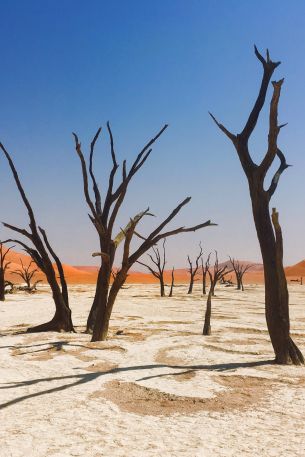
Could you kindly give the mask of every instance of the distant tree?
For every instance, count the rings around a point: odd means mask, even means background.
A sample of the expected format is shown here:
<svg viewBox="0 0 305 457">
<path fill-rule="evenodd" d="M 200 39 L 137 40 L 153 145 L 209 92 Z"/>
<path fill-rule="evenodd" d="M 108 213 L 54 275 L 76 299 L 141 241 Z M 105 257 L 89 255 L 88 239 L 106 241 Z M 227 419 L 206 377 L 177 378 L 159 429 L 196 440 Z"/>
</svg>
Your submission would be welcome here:
<svg viewBox="0 0 305 457">
<path fill-rule="evenodd" d="M 0 242 L 0 301 L 5 301 L 5 287 L 6 285 L 5 274 L 8 269 L 11 262 L 5 260 L 9 252 L 12 248 L 12 247 L 4 249 L 4 243 Z"/>
<path fill-rule="evenodd" d="M 96 142 L 101 132 L 100 127 L 91 143 L 89 159 L 89 177 L 86 161 L 82 151 L 81 145 L 76 134 L 74 134 L 76 152 L 80 160 L 82 172 L 84 193 L 85 199 L 90 210 L 90 219 L 96 229 L 99 239 L 100 252 L 93 254 L 101 256 L 101 264 L 98 275 L 95 296 L 87 321 L 87 331 L 92 333 L 92 341 L 106 340 L 111 314 L 118 292 L 124 283 L 129 270 L 136 261 L 145 253 L 163 239 L 181 233 L 193 231 L 212 225 L 210 221 L 188 228 L 181 227 L 165 232 L 161 232 L 190 200 L 190 196 L 181 202 L 157 228 L 145 237 L 136 232 L 136 227 L 144 217 L 150 215 L 149 210 L 143 211 L 132 218 L 125 228 L 119 232 L 115 237 L 113 233 L 115 223 L 121 206 L 125 198 L 131 180 L 144 164 L 152 151 L 151 147 L 168 126 L 166 125 L 147 143 L 137 156 L 128 172 L 126 162 L 123 162 L 121 181 L 114 191 L 114 181 L 118 166 L 112 133 L 109 123 L 107 123 L 112 161 L 112 168 L 109 175 L 108 188 L 105 193 L 105 197 L 103 202 L 93 170 L 93 157 Z M 121 266 L 117 272 L 115 280 L 110 286 L 110 278 L 116 252 L 118 245 L 123 241 L 123 250 Z M 140 246 L 130 255 L 130 247 L 134 234 L 143 241 Z M 95 202 L 91 199 L 89 191 L 89 178 L 92 183 Z"/>
<path fill-rule="evenodd" d="M 231 266 L 234 271 L 236 278 L 237 286 L 237 290 L 241 290 L 244 291 L 243 278 L 244 274 L 250 269 L 252 268 L 252 264 L 243 264 L 237 260 L 234 259 L 229 256 Z"/>
<path fill-rule="evenodd" d="M 152 275 L 158 279 L 160 284 L 160 296 L 163 297 L 165 296 L 165 292 L 164 271 L 166 263 L 166 256 L 165 247 L 166 239 L 164 239 L 162 245 L 162 252 L 161 254 L 158 247 L 152 247 L 152 248 L 154 255 L 148 254 L 148 256 L 153 264 L 154 264 L 156 268 L 155 269 L 149 265 L 144 263 L 145 262 L 138 261 L 136 262 L 145 267 L 150 271 Z"/>
<path fill-rule="evenodd" d="M 8 242 L 15 242 L 22 246 L 45 275 L 50 286 L 55 306 L 55 313 L 52 319 L 48 322 L 28 329 L 29 332 L 59 331 L 74 331 L 72 322 L 71 311 L 68 298 L 68 290 L 63 268 L 59 258 L 55 253 L 48 240 L 45 230 L 38 226 L 36 222 L 33 210 L 23 188 L 14 164 L 12 158 L 0 142 L 0 148 L 3 152 L 8 162 L 14 178 L 15 182 L 24 204 L 28 212 L 30 223 L 29 225 L 30 231 L 16 227 L 7 223 L 3 223 L 4 226 L 26 237 L 34 246 L 34 248 L 22 241 L 18 240 L 5 240 Z M 54 259 L 58 270 L 61 287 L 58 283 L 55 269 L 50 256 Z"/>
<path fill-rule="evenodd" d="M 268 49 L 264 59 L 255 46 L 255 55 L 261 63 L 263 68 L 263 74 L 259 92 L 251 112 L 241 133 L 233 134 L 212 115 L 213 120 L 221 130 L 232 142 L 237 152 L 241 164 L 248 181 L 254 220 L 263 260 L 265 284 L 265 311 L 268 330 L 275 354 L 275 362 L 279 364 L 304 364 L 304 357 L 290 336 L 289 297 L 286 279 L 283 264 L 283 239 L 277 211 L 273 208 L 272 217 L 270 215 L 269 203 L 277 187 L 281 175 L 288 167 L 285 156 L 278 146 L 278 136 L 284 124 L 279 126 L 278 119 L 278 107 L 282 86 L 284 79 L 272 82 L 273 92 L 270 106 L 269 117 L 268 148 L 261 163 L 256 165 L 249 152 L 249 140 L 256 126 L 259 116 L 264 105 L 269 84 L 274 71 L 281 63 L 271 61 Z M 276 157 L 281 162 L 270 183 L 265 189 L 264 181 Z"/>
<path fill-rule="evenodd" d="M 14 284 L 10 281 L 6 280 L 5 283 L 5 288 L 8 287 L 10 287 L 10 289 L 5 289 L 5 292 L 6 294 L 9 293 L 11 294 L 15 292 L 15 288 L 16 289 Z"/>
<path fill-rule="evenodd" d="M 217 251 L 215 251 L 215 261 L 214 266 L 212 271 L 208 267 L 208 272 L 210 280 L 210 287 L 207 299 L 206 311 L 205 316 L 203 331 L 203 335 L 211 335 L 211 318 L 212 302 L 212 298 L 215 294 L 215 289 L 218 281 L 219 281 L 227 274 L 233 270 L 228 270 L 227 265 L 221 266 L 219 264 Z"/>
<path fill-rule="evenodd" d="M 36 268 L 31 268 L 33 264 L 35 265 L 34 261 L 32 259 L 31 262 L 27 265 L 23 264 L 22 260 L 20 257 L 21 268 L 16 270 L 11 273 L 17 275 L 24 281 L 26 285 L 26 290 L 29 292 L 35 291 L 37 284 L 42 281 L 40 280 L 35 281 L 33 285 L 31 283 L 32 280 L 39 270 Z"/>
<path fill-rule="evenodd" d="M 196 277 L 199 267 L 199 262 L 202 257 L 203 253 L 203 248 L 202 250 L 201 242 L 199 245 L 200 250 L 198 255 L 195 261 L 195 265 L 194 266 L 188 254 L 187 258 L 189 265 L 188 271 L 190 275 L 190 281 L 189 285 L 188 294 L 191 294 L 193 291 L 193 287 L 194 283 L 197 279 Z"/>
<path fill-rule="evenodd" d="M 170 288 L 169 297 L 172 297 L 173 296 L 174 282 L 174 273 L 175 269 L 173 266 L 171 274 L 171 284 Z"/>
<path fill-rule="evenodd" d="M 203 295 L 206 295 L 207 277 L 209 269 L 210 263 L 210 259 L 211 253 L 210 253 L 207 258 L 206 262 L 204 263 L 202 256 L 201 259 L 202 279 L 202 291 Z"/>
</svg>

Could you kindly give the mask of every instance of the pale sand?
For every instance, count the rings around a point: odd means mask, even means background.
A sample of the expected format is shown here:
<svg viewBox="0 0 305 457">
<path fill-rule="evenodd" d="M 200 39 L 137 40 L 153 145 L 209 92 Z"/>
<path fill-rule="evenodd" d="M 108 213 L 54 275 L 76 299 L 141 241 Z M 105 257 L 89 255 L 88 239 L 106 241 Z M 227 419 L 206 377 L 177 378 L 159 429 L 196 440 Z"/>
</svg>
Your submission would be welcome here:
<svg viewBox="0 0 305 457">
<path fill-rule="evenodd" d="M 212 335 L 206 338 L 201 335 L 205 305 L 198 284 L 193 296 L 186 296 L 186 287 L 176 287 L 174 298 L 159 298 L 157 285 L 133 285 L 128 289 L 121 291 L 114 310 L 109 341 L 102 343 L 90 343 L 90 337 L 82 332 L 94 291 L 93 286 L 71 286 L 71 303 L 77 334 L 24 334 L 26 326 L 43 322 L 52 316 L 53 307 L 51 298 L 46 288 L 36 295 L 9 295 L 5 303 L 0 303 L 1 351 L 0 365 L 1 397 L 0 455 L 6 457 L 69 457 L 73 456 L 92 457 L 109 456 L 147 457 L 151 456 L 174 457 L 229 456 L 290 457 L 305 456 L 305 367 L 281 367 L 266 363 L 273 355 L 265 325 L 262 286 L 251 286 L 243 293 L 230 288 L 219 288 L 213 304 Z M 305 286 L 291 286 L 291 320 L 294 339 L 305 353 Z M 114 335 L 122 329 L 124 334 Z"/>
</svg>

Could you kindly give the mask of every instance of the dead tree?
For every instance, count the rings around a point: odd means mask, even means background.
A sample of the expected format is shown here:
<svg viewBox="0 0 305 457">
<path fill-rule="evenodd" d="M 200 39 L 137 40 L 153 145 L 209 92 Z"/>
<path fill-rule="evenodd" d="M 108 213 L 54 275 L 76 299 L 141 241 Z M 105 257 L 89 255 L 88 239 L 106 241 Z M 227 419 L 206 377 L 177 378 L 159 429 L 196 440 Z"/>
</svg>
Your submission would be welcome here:
<svg viewBox="0 0 305 457">
<path fill-rule="evenodd" d="M 5 287 L 6 285 L 5 274 L 8 269 L 11 262 L 5 260 L 9 252 L 12 248 L 13 247 L 7 248 L 4 252 L 4 243 L 0 242 L 0 301 L 5 301 Z"/>
<path fill-rule="evenodd" d="M 28 266 L 24 265 L 23 263 L 21 258 L 20 257 L 21 268 L 12 272 L 12 274 L 18 275 L 18 276 L 22 278 L 26 285 L 25 290 L 29 292 L 35 291 L 37 284 L 42 281 L 41 280 L 35 281 L 33 285 L 31 285 L 31 282 L 34 277 L 38 272 L 39 271 L 37 268 L 31 269 L 32 265 L 35 264 L 33 260 L 32 259 Z"/>
<path fill-rule="evenodd" d="M 210 264 L 210 260 L 211 252 L 208 256 L 206 261 L 204 265 L 202 257 L 201 258 L 202 279 L 202 291 L 203 295 L 206 295 L 207 277 L 209 269 Z"/>
<path fill-rule="evenodd" d="M 244 291 L 243 278 L 244 274 L 250 269 L 252 268 L 252 265 L 248 264 L 243 264 L 237 260 L 234 259 L 229 256 L 231 266 L 234 271 L 236 278 L 237 286 L 237 290 L 241 290 Z"/>
<path fill-rule="evenodd" d="M 215 263 L 212 272 L 209 267 L 207 271 L 209 275 L 210 281 L 210 287 L 207 299 L 206 309 L 205 316 L 203 331 L 203 335 L 211 335 L 211 318 L 212 302 L 212 298 L 215 294 L 215 289 L 218 281 L 222 280 L 226 274 L 233 270 L 228 270 L 227 265 L 220 267 L 219 265 L 217 251 L 215 251 Z"/>
<path fill-rule="evenodd" d="M 7 240 L 7 242 L 15 242 L 22 246 L 26 252 L 30 255 L 32 259 L 45 275 L 50 286 L 55 306 L 55 313 L 52 319 L 48 322 L 28 329 L 29 332 L 58 331 L 74 331 L 72 321 L 68 297 L 68 290 L 63 268 L 59 258 L 55 253 L 49 242 L 45 230 L 37 225 L 33 210 L 23 188 L 21 183 L 13 161 L 4 146 L 0 142 L 0 148 L 3 152 L 8 162 L 18 189 L 29 216 L 29 226 L 30 230 L 22 229 L 7 223 L 3 223 L 4 226 L 18 233 L 28 239 L 34 246 L 34 248 L 22 241 L 18 240 Z M 50 256 L 54 259 L 58 270 L 60 281 L 60 286 L 58 283 L 55 269 L 52 263 Z"/>
<path fill-rule="evenodd" d="M 152 263 L 155 265 L 156 269 L 155 269 L 149 265 L 144 263 L 139 261 L 136 262 L 145 267 L 150 271 L 152 275 L 158 279 L 160 284 L 160 296 L 163 297 L 165 296 L 165 292 L 164 271 L 166 263 L 166 256 L 165 247 L 166 239 L 164 239 L 162 245 L 162 253 L 160 254 L 158 247 L 152 247 L 152 249 L 154 253 L 154 257 L 150 254 L 148 254 L 149 257 Z"/>
<path fill-rule="evenodd" d="M 6 280 L 5 283 L 5 288 L 8 287 L 10 287 L 10 289 L 5 289 L 5 294 L 12 294 L 14 293 L 16 289 L 14 284 L 10 281 Z"/>
<path fill-rule="evenodd" d="M 283 125 L 278 125 L 278 107 L 281 90 L 284 79 L 272 82 L 273 90 L 269 114 L 269 127 L 267 151 L 260 164 L 256 164 L 251 157 L 248 146 L 249 140 L 256 126 L 261 111 L 264 105 L 269 84 L 274 71 L 281 63 L 271 61 L 268 49 L 264 59 L 255 46 L 255 55 L 261 63 L 263 68 L 263 75 L 258 95 L 251 112 L 241 133 L 233 134 L 212 115 L 213 120 L 221 130 L 232 142 L 236 150 L 243 169 L 248 181 L 254 220 L 263 260 L 265 283 L 265 311 L 268 330 L 275 354 L 275 362 L 279 364 L 294 364 L 298 365 L 304 363 L 304 357 L 290 336 L 289 299 L 287 284 L 282 261 L 282 238 L 277 216 L 271 219 L 269 205 L 271 198 L 276 190 L 281 174 L 289 166 L 283 153 L 277 146 L 278 136 Z M 280 164 L 271 181 L 270 185 L 265 189 L 264 184 L 265 178 L 276 157 L 280 160 Z"/>
<path fill-rule="evenodd" d="M 188 254 L 187 259 L 189 264 L 189 268 L 188 271 L 190 274 L 190 281 L 189 285 L 188 294 L 191 294 L 193 290 L 193 286 L 195 281 L 197 280 L 196 276 L 199 268 L 199 262 L 202 257 L 203 251 L 201 244 L 201 242 L 199 245 L 200 249 L 199 253 L 195 261 L 195 265 L 193 267 L 193 263 Z"/>
<path fill-rule="evenodd" d="M 163 239 L 177 234 L 196 230 L 212 225 L 210 220 L 190 228 L 181 227 L 165 232 L 163 230 L 189 201 L 190 197 L 181 202 L 160 225 L 145 237 L 136 232 L 136 228 L 144 216 L 150 215 L 149 210 L 145 210 L 133 217 L 124 229 L 114 236 L 114 225 L 132 179 L 145 163 L 152 151 L 151 147 L 168 126 L 166 125 L 149 141 L 139 153 L 128 171 L 125 160 L 122 165 L 122 176 L 119 184 L 115 187 L 114 181 L 116 173 L 119 167 L 115 151 L 113 136 L 109 123 L 106 124 L 109 137 L 112 166 L 109 176 L 108 186 L 103 201 L 97 183 L 93 169 L 93 158 L 96 142 L 102 129 L 99 128 L 91 143 L 89 158 L 89 171 L 86 162 L 78 137 L 74 134 L 76 152 L 80 160 L 82 172 L 85 199 L 90 210 L 90 219 L 96 229 L 99 239 L 100 252 L 93 254 L 101 256 L 101 265 L 98 274 L 95 297 L 89 315 L 87 323 L 87 331 L 92 333 L 92 341 L 105 340 L 108 334 L 109 322 L 115 300 L 120 289 L 124 283 L 128 272 L 132 265 L 145 253 Z M 110 287 L 110 278 L 116 252 L 118 245 L 124 241 L 121 267 L 118 271 L 115 279 Z M 130 247 L 134 234 L 143 241 L 134 252 L 130 254 Z M 89 188 L 89 178 L 92 183 L 94 196 L 94 203 L 90 195 Z"/>
<path fill-rule="evenodd" d="M 171 274 L 171 284 L 170 288 L 169 297 L 172 297 L 173 296 L 174 282 L 174 273 L 175 269 L 173 266 Z"/>
</svg>

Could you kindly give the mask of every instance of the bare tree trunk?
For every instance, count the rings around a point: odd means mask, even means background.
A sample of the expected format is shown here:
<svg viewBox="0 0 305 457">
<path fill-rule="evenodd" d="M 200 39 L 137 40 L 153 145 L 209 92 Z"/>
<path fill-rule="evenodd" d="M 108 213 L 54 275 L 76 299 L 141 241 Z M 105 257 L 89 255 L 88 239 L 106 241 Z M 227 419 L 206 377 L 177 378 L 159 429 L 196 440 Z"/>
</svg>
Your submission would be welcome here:
<svg viewBox="0 0 305 457">
<path fill-rule="evenodd" d="M 197 272 L 199 268 L 199 262 L 200 260 L 202 264 L 202 258 L 203 250 L 200 241 L 199 245 L 199 249 L 200 248 L 198 256 L 197 256 L 195 261 L 195 265 L 194 266 L 188 254 L 187 259 L 189 264 L 189 268 L 188 270 L 190 274 L 190 282 L 188 292 L 188 294 L 192 294 L 194 282 L 196 279 Z"/>
<path fill-rule="evenodd" d="M 211 284 L 207 300 L 205 318 L 203 330 L 203 335 L 210 335 L 211 333 L 211 305 L 213 292 L 213 288 Z"/>
<path fill-rule="evenodd" d="M 203 295 L 206 295 L 206 281 L 207 273 L 205 273 L 207 272 L 203 273 L 202 290 Z"/>
<path fill-rule="evenodd" d="M 278 135 L 285 124 L 278 124 L 278 106 L 284 79 L 277 81 L 272 81 L 273 93 L 270 105 L 269 118 L 268 148 L 260 164 L 254 162 L 249 151 L 249 140 L 256 126 L 262 109 L 265 103 L 268 87 L 273 73 L 280 63 L 272 61 L 268 49 L 264 59 L 255 46 L 255 54 L 263 67 L 263 74 L 258 95 L 243 130 L 237 135 L 231 132 L 212 115 L 213 120 L 223 133 L 231 140 L 234 145 L 243 169 L 248 180 L 254 220 L 263 260 L 265 280 L 265 311 L 268 330 L 275 354 L 275 362 L 281 364 L 293 364 L 297 365 L 304 364 L 304 357 L 293 341 L 290 336 L 289 309 L 289 300 L 287 284 L 283 266 L 283 245 L 281 228 L 278 221 L 278 214 L 274 211 L 271 222 L 269 210 L 269 203 L 278 185 L 281 174 L 288 168 L 285 156 L 278 146 Z M 267 174 L 276 158 L 280 161 L 279 167 L 274 174 L 269 186 L 265 191 L 264 182 Z"/>
<path fill-rule="evenodd" d="M 194 278 L 195 277 L 191 276 L 190 281 L 189 288 L 187 293 L 190 294 L 192 293 L 193 289 L 194 282 Z"/>
<path fill-rule="evenodd" d="M 1 267 L 0 269 L 0 301 L 5 301 L 5 286 L 4 271 Z"/>
<path fill-rule="evenodd" d="M 169 297 L 172 297 L 173 296 L 174 280 L 174 267 L 173 267 L 171 275 L 171 285 L 170 290 Z"/>
<path fill-rule="evenodd" d="M 241 280 L 239 276 L 240 275 L 236 275 L 237 285 L 236 289 L 239 290 L 241 290 L 242 286 L 241 285 Z"/>
<path fill-rule="evenodd" d="M 152 247 L 154 254 L 154 258 L 152 255 L 148 254 L 149 257 L 151 261 L 155 266 L 156 267 L 153 267 L 148 264 L 139 261 L 136 262 L 143 266 L 144 266 L 150 271 L 152 275 L 158 279 L 160 284 L 160 296 L 163 297 L 165 296 L 164 270 L 165 269 L 166 261 L 166 252 L 165 247 L 166 239 L 164 239 L 163 242 L 161 254 L 158 247 Z"/>
<path fill-rule="evenodd" d="M 289 301 L 289 296 L 285 274 L 282 259 L 282 250 L 283 248 L 281 230 L 279 224 L 275 228 L 275 236 L 269 212 L 269 202 L 250 182 L 250 188 L 254 220 L 263 259 L 265 283 L 265 312 L 267 325 L 272 345 L 276 356 L 275 362 L 281 364 L 297 364 L 304 363 L 304 358 L 290 336 Z"/>
<path fill-rule="evenodd" d="M 51 289 L 54 302 L 55 306 L 55 313 L 51 321 L 32 327 L 27 330 L 28 333 L 33 333 L 47 331 L 56 331 L 58 332 L 65 331 L 69 332 L 74 331 L 71 314 L 71 310 L 64 300 L 61 290 L 57 282 L 55 274 L 53 268 L 45 272 L 46 276 Z"/>
<path fill-rule="evenodd" d="M 116 279 L 112 285 L 109 295 L 105 296 L 106 294 L 101 295 L 101 300 L 98 306 L 98 310 L 95 324 L 91 341 L 103 341 L 107 339 L 108 332 L 110 319 L 112 312 L 113 307 L 118 293 L 123 285 L 125 281 L 127 276 L 128 270 L 121 270 L 117 275 Z"/>
<path fill-rule="evenodd" d="M 103 273 L 102 268 L 101 266 L 98 273 L 98 275 L 94 299 L 88 316 L 86 329 L 86 333 L 88 333 L 92 334 L 97 314 L 97 310 L 100 302 L 100 298 L 104 284 L 102 280 Z"/>
<path fill-rule="evenodd" d="M 33 210 L 21 183 L 16 169 L 12 159 L 1 142 L 0 147 L 6 157 L 13 175 L 16 185 L 27 210 L 30 222 L 29 225 L 30 231 L 16 227 L 10 224 L 3 223 L 4 226 L 26 237 L 35 247 L 28 246 L 25 242 L 17 240 L 6 240 L 15 242 L 22 246 L 36 264 L 44 273 L 51 288 L 55 306 L 55 313 L 51 321 L 28 329 L 28 332 L 57 331 L 74 331 L 68 299 L 68 291 L 61 262 L 51 247 L 46 234 L 45 230 L 38 226 L 36 222 Z M 51 259 L 50 254 L 57 264 L 62 288 L 58 285 L 55 271 Z"/>
<path fill-rule="evenodd" d="M 165 286 L 163 278 L 163 276 L 160 280 L 160 296 L 163 297 L 165 296 Z"/>
</svg>

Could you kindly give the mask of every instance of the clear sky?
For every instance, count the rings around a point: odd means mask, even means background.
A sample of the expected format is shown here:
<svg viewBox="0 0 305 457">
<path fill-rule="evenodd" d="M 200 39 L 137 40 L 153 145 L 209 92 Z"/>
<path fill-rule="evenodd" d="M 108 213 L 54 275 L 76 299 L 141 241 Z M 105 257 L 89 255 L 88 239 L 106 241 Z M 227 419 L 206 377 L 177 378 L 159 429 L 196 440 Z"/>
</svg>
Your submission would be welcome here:
<svg viewBox="0 0 305 457">
<path fill-rule="evenodd" d="M 200 239 L 206 252 L 217 249 L 222 260 L 229 254 L 241 259 L 260 261 L 260 255 L 253 224 L 247 185 L 233 147 L 212 122 L 208 114 L 209 109 L 234 132 L 241 130 L 256 96 L 261 76 L 261 66 L 252 52 L 254 43 L 262 50 L 269 47 L 272 58 L 283 62 L 274 75 L 277 79 L 285 77 L 280 107 L 280 121 L 289 123 L 281 133 L 279 144 L 293 166 L 285 172 L 273 200 L 280 213 L 285 243 L 285 264 L 291 264 L 305 258 L 305 175 L 305 5 L 305 1 L 189 0 L 119 0 L 115 1 L 43 0 L 0 0 L 1 22 L 0 32 L 1 82 L 0 138 L 12 155 L 40 223 L 46 228 L 55 249 L 65 262 L 73 264 L 94 264 L 91 254 L 98 247 L 96 234 L 88 218 L 82 192 L 79 162 L 75 154 L 71 131 L 77 131 L 85 149 L 97 128 L 109 119 L 114 132 L 118 156 L 130 163 L 141 147 L 166 122 L 171 126 L 158 141 L 148 162 L 132 183 L 118 225 L 124 225 L 128 218 L 149 205 L 157 217 L 153 223 L 157 223 L 185 196 L 193 196 L 192 201 L 177 219 L 177 224 L 195 224 L 210 218 L 220 226 L 203 230 L 199 233 L 179 236 L 168 241 L 168 265 L 185 266 L 187 254 L 195 255 Z M 27 216 L 16 190 L 6 162 L 2 157 L 0 161 L 0 219 L 21 226 L 27 223 Z M 105 132 L 96 152 L 96 172 L 103 184 L 110 165 L 107 139 Z M 266 150 L 266 109 L 251 143 L 253 156 L 258 160 Z M 1 228 L 0 238 L 7 238 L 8 232 Z M 150 227 L 146 221 L 142 231 L 146 234 Z"/>
</svg>

